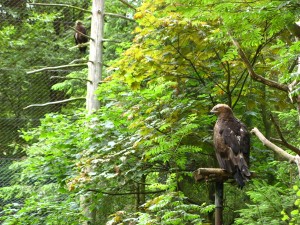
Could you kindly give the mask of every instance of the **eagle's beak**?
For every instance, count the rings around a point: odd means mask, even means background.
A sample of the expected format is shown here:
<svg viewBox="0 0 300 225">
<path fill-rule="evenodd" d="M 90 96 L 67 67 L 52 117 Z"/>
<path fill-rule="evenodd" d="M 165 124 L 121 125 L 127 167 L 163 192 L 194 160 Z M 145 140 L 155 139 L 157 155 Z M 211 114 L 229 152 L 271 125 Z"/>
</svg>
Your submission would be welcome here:
<svg viewBox="0 0 300 225">
<path fill-rule="evenodd" d="M 216 114 L 216 112 L 213 108 L 210 112 L 210 114 Z"/>
</svg>

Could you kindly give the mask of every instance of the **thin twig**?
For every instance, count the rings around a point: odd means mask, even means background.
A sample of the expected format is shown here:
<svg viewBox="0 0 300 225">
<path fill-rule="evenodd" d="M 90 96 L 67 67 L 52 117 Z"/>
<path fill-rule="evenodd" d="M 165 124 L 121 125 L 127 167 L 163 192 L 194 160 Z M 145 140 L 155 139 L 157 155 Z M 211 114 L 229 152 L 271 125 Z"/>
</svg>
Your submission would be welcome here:
<svg viewBox="0 0 300 225">
<path fill-rule="evenodd" d="M 70 77 L 56 76 L 51 76 L 50 79 L 57 79 L 72 80 L 78 80 L 92 83 L 92 81 L 87 79 L 81 78 L 74 78 Z"/>
<path fill-rule="evenodd" d="M 181 57 L 188 62 L 194 71 L 197 76 L 199 80 L 202 84 L 204 86 L 206 86 L 206 83 L 205 82 L 201 77 L 197 69 L 192 60 L 187 57 L 180 51 L 179 47 L 177 48 L 172 44 L 170 44 Z"/>
<path fill-rule="evenodd" d="M 122 43 L 122 41 L 118 40 L 106 39 L 102 39 L 103 42 L 111 42 L 118 43 Z"/>
<path fill-rule="evenodd" d="M 69 77 L 57 76 L 51 76 L 50 79 L 56 79 L 54 78 L 69 80 L 78 80 L 88 82 L 92 84 L 93 82 L 90 80 L 82 78 L 73 78 Z M 108 83 L 110 81 L 108 80 L 104 80 L 97 82 L 100 84 L 104 83 Z"/>
<path fill-rule="evenodd" d="M 70 64 L 83 63 L 87 61 L 84 59 L 75 59 L 68 64 L 72 65 Z"/>
<path fill-rule="evenodd" d="M 296 157 L 288 153 L 276 145 L 271 142 L 256 128 L 256 127 L 251 130 L 251 133 L 255 134 L 263 144 L 272 150 L 280 156 L 290 162 L 294 162 L 297 163 Z"/>
<path fill-rule="evenodd" d="M 123 0 L 119 0 L 119 1 L 127 6 L 132 9 L 136 11 L 136 8 L 127 2 L 128 1 Z"/>
<path fill-rule="evenodd" d="M 137 22 L 135 20 L 127 17 L 123 15 L 111 13 L 106 13 L 103 15 L 113 17 L 120 18 L 131 21 L 132 22 Z"/>
<path fill-rule="evenodd" d="M 297 152 L 300 152 L 300 150 L 296 147 L 288 143 L 284 142 L 280 139 L 275 138 L 271 137 L 270 136 L 270 141 L 271 141 L 278 144 L 288 148 L 289 149 L 298 154 Z"/>
<path fill-rule="evenodd" d="M 27 3 L 30 5 L 45 6 L 58 6 L 63 7 L 72 8 L 85 12 L 91 13 L 91 11 L 78 7 L 66 4 L 58 4 L 42 3 Z"/>
<path fill-rule="evenodd" d="M 237 49 L 240 57 L 244 63 L 252 79 L 253 79 L 270 87 L 272 87 L 282 91 L 287 92 L 289 91 L 288 86 L 283 84 L 280 84 L 272 80 L 270 80 L 262 76 L 257 74 L 254 70 L 246 55 L 238 42 L 230 33 L 231 32 L 228 32 L 231 38 L 233 43 Z"/>
<path fill-rule="evenodd" d="M 93 41 L 95 40 L 90 36 L 87 35 L 83 33 L 71 26 L 68 27 L 70 28 L 81 35 Z"/>
<path fill-rule="evenodd" d="M 293 61 L 291 66 L 289 67 L 288 72 L 288 73 L 292 73 L 295 67 L 297 66 L 298 62 L 298 57 L 293 60 L 295 61 Z"/>
<path fill-rule="evenodd" d="M 87 189 L 87 191 L 96 192 L 96 193 L 100 193 L 108 195 L 128 195 L 143 194 L 153 194 L 165 192 L 166 190 L 151 191 L 143 192 L 126 192 L 116 193 L 108 192 L 97 189 Z"/>
<path fill-rule="evenodd" d="M 294 156 L 288 153 L 276 145 L 271 142 L 266 138 L 264 136 L 256 127 L 251 130 L 251 133 L 255 134 L 261 141 L 263 144 L 285 159 L 291 163 L 292 162 L 296 164 L 297 165 L 298 173 L 299 178 L 300 176 L 300 159 L 299 155 Z"/>
<path fill-rule="evenodd" d="M 71 50 L 75 48 L 86 47 L 84 46 L 89 46 L 89 44 L 87 41 L 86 43 L 82 43 L 75 46 L 69 48 L 69 50 Z"/>
<path fill-rule="evenodd" d="M 36 73 L 50 70 L 54 70 L 66 68 L 78 67 L 87 66 L 87 64 L 85 63 L 81 64 L 79 64 L 65 65 L 53 67 L 46 67 L 39 69 L 27 72 L 25 73 L 28 75 Z"/>
<path fill-rule="evenodd" d="M 72 101 L 81 100 L 86 100 L 86 98 L 84 97 L 77 97 L 79 98 L 74 98 L 62 100 L 53 102 L 49 102 L 41 104 L 34 104 L 27 106 L 23 108 L 24 110 L 32 107 L 41 107 L 51 105 L 64 103 Z"/>
<path fill-rule="evenodd" d="M 284 137 L 278 124 L 272 114 L 270 114 L 271 119 L 279 136 L 281 140 L 281 142 L 278 142 L 277 138 L 272 140 L 275 141 L 279 143 L 283 145 L 291 150 L 297 154 L 300 155 L 300 149 L 299 149 L 296 147 L 288 143 Z"/>
</svg>

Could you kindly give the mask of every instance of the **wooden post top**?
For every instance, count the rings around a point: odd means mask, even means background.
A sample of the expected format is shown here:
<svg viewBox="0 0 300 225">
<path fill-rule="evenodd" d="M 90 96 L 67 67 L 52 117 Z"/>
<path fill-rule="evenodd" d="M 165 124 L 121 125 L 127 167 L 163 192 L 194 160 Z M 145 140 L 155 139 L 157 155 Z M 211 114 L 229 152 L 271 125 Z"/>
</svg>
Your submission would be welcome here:
<svg viewBox="0 0 300 225">
<path fill-rule="evenodd" d="M 193 172 L 194 176 L 194 179 L 198 182 L 203 181 L 201 180 L 210 181 L 225 181 L 234 177 L 229 173 L 224 170 L 225 169 L 217 168 L 199 168 Z M 255 177 L 255 173 L 251 171 L 251 177 Z"/>
</svg>

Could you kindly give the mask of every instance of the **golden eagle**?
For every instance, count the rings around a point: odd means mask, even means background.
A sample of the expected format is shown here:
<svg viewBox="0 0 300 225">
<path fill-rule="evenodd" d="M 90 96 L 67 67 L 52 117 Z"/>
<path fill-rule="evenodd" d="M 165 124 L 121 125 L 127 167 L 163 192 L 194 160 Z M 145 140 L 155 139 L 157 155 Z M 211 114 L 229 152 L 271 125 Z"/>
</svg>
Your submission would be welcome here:
<svg viewBox="0 0 300 225">
<path fill-rule="evenodd" d="M 75 29 L 76 31 L 74 35 L 74 37 L 76 45 L 83 44 L 87 42 L 88 42 L 88 38 L 85 36 L 83 36 L 87 34 L 86 29 L 83 25 L 84 24 L 80 21 L 76 21 L 75 25 Z M 79 47 L 79 51 L 82 53 L 85 53 L 87 48 L 87 46 L 81 46 L 83 47 Z"/>
<path fill-rule="evenodd" d="M 214 132 L 213 141 L 215 149 L 218 162 L 221 168 L 232 174 L 238 185 L 241 189 L 245 184 L 245 181 L 248 181 L 251 175 L 248 167 L 249 163 L 250 149 L 250 135 L 245 125 L 237 119 L 234 115 L 232 109 L 228 105 L 224 104 L 218 104 L 212 108 L 211 113 L 217 114 L 218 119 L 214 127 Z"/>
</svg>

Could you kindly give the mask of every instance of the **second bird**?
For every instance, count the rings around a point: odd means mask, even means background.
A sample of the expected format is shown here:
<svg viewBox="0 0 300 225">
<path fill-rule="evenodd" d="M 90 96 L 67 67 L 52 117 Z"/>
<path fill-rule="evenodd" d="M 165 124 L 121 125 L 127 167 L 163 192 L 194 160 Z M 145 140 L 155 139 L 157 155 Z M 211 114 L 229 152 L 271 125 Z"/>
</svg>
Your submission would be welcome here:
<svg viewBox="0 0 300 225">
<path fill-rule="evenodd" d="M 88 38 L 85 35 L 87 34 L 86 29 L 83 25 L 84 24 L 80 21 L 76 21 L 75 25 L 75 29 L 76 31 L 74 35 L 76 45 L 83 44 L 87 42 L 88 42 Z M 82 53 L 85 53 L 87 48 L 87 46 L 81 46 L 83 47 L 79 47 L 79 51 Z"/>
</svg>

